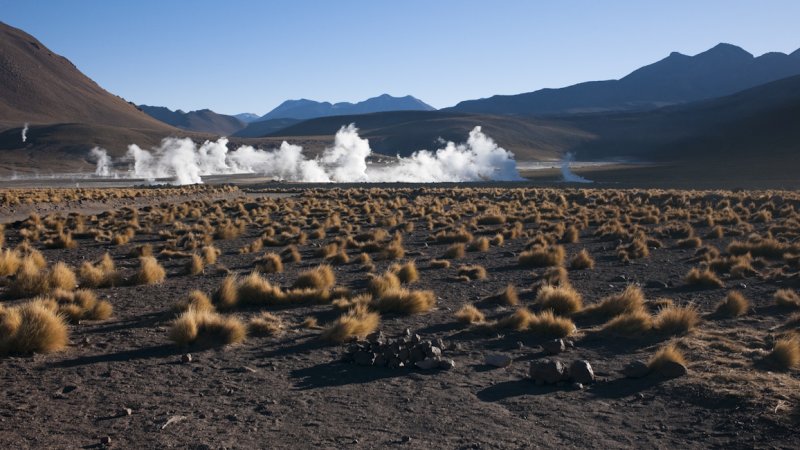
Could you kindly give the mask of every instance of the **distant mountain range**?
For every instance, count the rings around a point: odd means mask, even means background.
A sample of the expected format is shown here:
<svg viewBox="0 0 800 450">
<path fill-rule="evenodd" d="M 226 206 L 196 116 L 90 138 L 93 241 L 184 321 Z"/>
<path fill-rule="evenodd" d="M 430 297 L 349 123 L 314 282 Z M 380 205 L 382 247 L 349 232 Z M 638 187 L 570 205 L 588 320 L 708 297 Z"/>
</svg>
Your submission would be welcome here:
<svg viewBox="0 0 800 450">
<path fill-rule="evenodd" d="M 485 99 L 464 101 L 446 110 L 461 112 L 509 115 L 542 115 L 640 109 L 648 109 L 673 104 L 720 97 L 783 78 L 800 74 L 800 50 L 788 55 L 781 53 L 768 53 L 757 57 L 736 46 L 722 43 L 693 57 L 674 52 L 662 60 L 634 71 L 620 80 L 592 81 L 558 89 L 546 89 L 515 95 L 497 95 Z"/>
<path fill-rule="evenodd" d="M 288 118 L 301 120 L 322 117 L 341 115 L 364 114 L 369 113 L 391 111 L 430 111 L 436 109 L 413 96 L 396 97 L 386 94 L 356 103 L 342 102 L 338 103 L 320 102 L 305 99 L 295 100 L 288 100 L 260 118 L 262 120 Z"/>
<path fill-rule="evenodd" d="M 139 105 L 140 109 L 152 117 L 170 125 L 186 130 L 211 133 L 226 136 L 234 133 L 244 128 L 247 124 L 238 118 L 233 116 L 218 114 L 208 109 L 186 112 L 181 110 L 173 111 L 165 107 L 161 107 L 144 105 Z"/>
</svg>

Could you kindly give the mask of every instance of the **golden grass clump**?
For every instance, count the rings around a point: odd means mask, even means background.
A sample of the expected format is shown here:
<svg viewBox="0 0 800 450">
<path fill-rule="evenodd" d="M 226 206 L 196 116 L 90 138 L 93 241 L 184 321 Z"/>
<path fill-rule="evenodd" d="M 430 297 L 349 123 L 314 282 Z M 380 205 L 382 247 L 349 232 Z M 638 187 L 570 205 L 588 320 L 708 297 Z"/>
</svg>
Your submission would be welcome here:
<svg viewBox="0 0 800 450">
<path fill-rule="evenodd" d="M 280 252 L 284 262 L 290 262 L 297 263 L 301 261 L 302 257 L 298 249 L 295 245 L 289 245 Z"/>
<path fill-rule="evenodd" d="M 555 286 L 545 285 L 540 288 L 537 294 L 535 302 L 542 310 L 550 310 L 559 315 L 570 315 L 576 313 L 582 309 L 583 303 L 581 294 L 569 285 Z"/>
<path fill-rule="evenodd" d="M 446 269 L 451 267 L 451 262 L 448 260 L 442 260 L 432 259 L 429 264 L 430 268 L 435 269 Z"/>
<path fill-rule="evenodd" d="M 321 265 L 316 268 L 301 273 L 293 285 L 293 288 L 331 289 L 335 283 L 335 275 L 332 268 L 328 265 Z"/>
<path fill-rule="evenodd" d="M 414 261 L 409 261 L 404 264 L 397 266 L 392 272 L 396 274 L 399 280 L 404 284 L 408 284 L 413 283 L 419 280 L 419 275 Z"/>
<path fill-rule="evenodd" d="M 254 262 L 255 268 L 258 272 L 265 273 L 280 273 L 284 271 L 284 268 L 282 259 L 279 254 L 273 253 L 267 253 L 258 259 Z"/>
<path fill-rule="evenodd" d="M 626 336 L 635 336 L 640 337 L 651 330 L 653 327 L 653 318 L 647 311 L 641 310 L 635 310 L 617 315 L 604 325 L 602 329 L 604 332 Z"/>
<path fill-rule="evenodd" d="M 268 312 L 262 312 L 262 313 L 250 319 L 248 323 L 248 330 L 250 335 L 259 336 L 276 336 L 283 332 L 285 326 L 283 320 L 278 316 Z"/>
<path fill-rule="evenodd" d="M 246 335 L 246 327 L 240 320 L 234 317 L 228 317 L 209 311 L 200 311 L 193 309 L 189 309 L 174 320 L 169 331 L 169 339 L 180 346 L 195 344 L 204 347 L 220 346 L 244 342 Z"/>
<path fill-rule="evenodd" d="M 238 304 L 251 305 L 271 305 L 284 300 L 285 296 L 279 287 L 273 285 L 266 279 L 256 272 L 252 272 L 240 282 L 236 288 L 236 302 L 234 306 Z"/>
<path fill-rule="evenodd" d="M 485 323 L 485 315 L 478 309 L 474 305 L 468 304 L 459 309 L 455 314 L 457 321 L 461 323 L 468 324 Z"/>
<path fill-rule="evenodd" d="M 621 293 L 607 296 L 602 299 L 598 302 L 587 307 L 583 310 L 583 315 L 591 317 L 605 318 L 610 318 L 627 313 L 632 313 L 644 310 L 645 298 L 642 289 L 636 285 L 629 285 Z"/>
<path fill-rule="evenodd" d="M 490 246 L 490 240 L 486 237 L 481 237 L 476 239 L 471 242 L 468 248 L 469 251 L 485 252 L 489 250 Z"/>
<path fill-rule="evenodd" d="M 376 297 L 379 297 L 390 290 L 399 289 L 401 286 L 401 282 L 399 278 L 396 274 L 387 271 L 387 272 L 379 276 L 371 276 L 368 286 L 370 293 Z"/>
<path fill-rule="evenodd" d="M 654 329 L 663 334 L 675 335 L 684 334 L 693 330 L 700 322 L 700 317 L 696 307 L 692 306 L 669 306 L 660 310 L 654 319 Z"/>
<path fill-rule="evenodd" d="M 372 304 L 374 308 L 383 313 L 392 313 L 413 314 L 426 312 L 432 309 L 436 303 L 436 296 L 433 291 L 425 290 L 410 290 L 402 288 L 393 288 L 384 292 L 374 300 Z"/>
<path fill-rule="evenodd" d="M 520 254 L 518 260 L 520 266 L 527 267 L 546 267 L 562 265 L 565 257 L 565 251 L 563 246 L 557 245 L 556 246 L 542 247 L 535 247 Z"/>
<path fill-rule="evenodd" d="M 0 277 L 4 276 L 8 276 L 12 275 L 17 272 L 21 263 L 21 257 L 18 251 L 10 249 L 6 249 L 1 251 L 0 252 Z"/>
<path fill-rule="evenodd" d="M 35 300 L 10 308 L 0 307 L 0 354 L 15 353 L 15 354 L 44 353 L 54 352 L 65 348 L 68 342 L 68 329 L 63 316 L 57 314 L 53 305 L 41 300 Z"/>
<path fill-rule="evenodd" d="M 778 289 L 773 295 L 776 305 L 783 307 L 796 308 L 800 308 L 800 296 L 794 290 L 790 289 Z"/>
<path fill-rule="evenodd" d="M 192 309 L 203 312 L 213 312 L 215 308 L 210 298 L 204 293 L 198 290 L 193 290 L 184 298 L 177 302 L 173 308 L 175 311 L 184 312 Z"/>
<path fill-rule="evenodd" d="M 685 280 L 687 284 L 701 288 L 707 289 L 724 287 L 724 283 L 719 279 L 715 273 L 708 269 L 692 268 L 686 276 Z"/>
<path fill-rule="evenodd" d="M 686 360 L 682 352 L 673 344 L 668 344 L 657 351 L 649 361 L 648 366 L 651 371 L 658 372 L 668 363 L 677 363 L 686 367 L 687 363 Z"/>
<path fill-rule="evenodd" d="M 717 306 L 716 313 L 727 317 L 738 317 L 747 313 L 750 307 L 750 303 L 740 291 L 729 291 L 726 296 Z"/>
<path fill-rule="evenodd" d="M 570 262 L 570 269 L 575 270 L 593 269 L 595 265 L 595 261 L 594 260 L 586 249 L 583 249 L 573 257 Z"/>
<path fill-rule="evenodd" d="M 520 308 L 510 315 L 500 319 L 495 325 L 496 328 L 507 329 L 512 329 L 518 331 L 525 331 L 540 335 L 544 337 L 562 338 L 573 334 L 576 330 L 576 326 L 569 318 L 558 316 L 549 310 L 538 313 L 532 313 L 526 308 Z"/>
<path fill-rule="evenodd" d="M 204 273 L 205 267 L 205 263 L 203 258 L 199 254 L 194 253 L 187 262 L 185 268 L 187 273 L 191 275 L 199 275 Z"/>
<path fill-rule="evenodd" d="M 466 246 L 462 243 L 457 243 L 452 245 L 447 249 L 443 255 L 443 259 L 459 259 L 464 257 L 466 253 Z"/>
<path fill-rule="evenodd" d="M 119 276 L 112 258 L 109 253 L 105 253 L 102 259 L 98 262 L 94 264 L 90 262 L 84 262 L 79 269 L 78 276 L 81 286 L 92 288 L 105 287 L 112 286 L 118 283 Z"/>
<path fill-rule="evenodd" d="M 335 342 L 344 342 L 355 337 L 363 337 L 373 332 L 378 328 L 380 321 L 380 317 L 378 313 L 372 312 L 365 307 L 355 307 L 335 320 L 324 329 L 321 336 L 324 340 Z"/>
<path fill-rule="evenodd" d="M 795 336 L 782 338 L 776 341 L 770 353 L 768 354 L 767 359 L 774 366 L 782 370 L 787 370 L 798 367 L 800 364 L 800 340 Z"/>
<path fill-rule="evenodd" d="M 212 245 L 202 247 L 201 252 L 204 260 L 206 264 L 215 264 L 221 252 L 219 249 Z"/>
<path fill-rule="evenodd" d="M 47 284 L 50 286 L 48 290 L 55 289 L 74 290 L 77 284 L 77 278 L 73 270 L 63 262 L 57 262 L 49 271 L 47 277 Z"/>
<path fill-rule="evenodd" d="M 518 293 L 516 287 L 512 284 L 508 284 L 504 289 L 497 293 L 484 298 L 483 301 L 501 304 L 509 306 L 516 306 L 519 302 L 519 298 Z"/>
<path fill-rule="evenodd" d="M 112 316 L 113 310 L 111 303 L 106 300 L 98 300 L 96 295 L 93 291 L 86 289 L 81 289 L 74 292 L 58 289 L 52 293 L 54 299 L 58 305 L 58 312 L 67 318 L 71 323 L 77 323 L 82 320 L 105 320 Z"/>
<path fill-rule="evenodd" d="M 479 265 L 465 265 L 458 268 L 457 274 L 470 280 L 484 280 L 488 278 L 488 274 L 486 270 L 483 266 Z"/>
<path fill-rule="evenodd" d="M 213 295 L 213 302 L 221 309 L 226 310 L 235 308 L 239 301 L 238 281 L 236 275 L 228 275 L 222 282 Z"/>
<path fill-rule="evenodd" d="M 137 284 L 142 284 L 149 285 L 162 283 L 166 277 L 166 271 L 153 256 L 144 256 L 139 258 L 139 268 L 134 277 L 134 282 Z"/>
</svg>

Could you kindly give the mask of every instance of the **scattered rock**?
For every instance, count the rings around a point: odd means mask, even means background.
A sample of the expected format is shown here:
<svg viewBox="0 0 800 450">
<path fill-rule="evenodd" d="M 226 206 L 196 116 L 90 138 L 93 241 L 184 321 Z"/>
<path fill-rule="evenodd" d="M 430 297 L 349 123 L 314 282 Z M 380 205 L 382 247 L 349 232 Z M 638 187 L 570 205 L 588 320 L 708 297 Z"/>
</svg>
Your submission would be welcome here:
<svg viewBox="0 0 800 450">
<path fill-rule="evenodd" d="M 645 283 L 645 287 L 647 288 L 664 289 L 669 287 L 667 283 L 662 281 L 656 280 L 650 280 Z"/>
<path fill-rule="evenodd" d="M 454 369 L 456 365 L 454 360 L 449 358 L 444 358 L 439 361 L 439 368 L 445 370 L 449 370 Z"/>
<path fill-rule="evenodd" d="M 489 354 L 485 356 L 485 364 L 496 367 L 501 367 L 501 368 L 510 366 L 512 362 L 512 358 L 510 356 L 503 354 Z"/>
<path fill-rule="evenodd" d="M 398 338 L 387 338 L 380 332 L 369 335 L 366 340 L 354 342 L 348 345 L 342 360 L 364 366 L 376 366 L 387 367 L 395 369 L 403 367 L 418 367 L 427 370 L 438 367 L 442 358 L 445 344 L 440 338 L 433 341 L 424 339 L 417 334 L 412 334 L 409 328 Z"/>
<path fill-rule="evenodd" d="M 192 355 L 187 353 L 187 354 L 182 355 L 181 360 L 184 363 L 191 363 L 192 361 Z"/>
<path fill-rule="evenodd" d="M 667 378 L 677 378 L 686 375 L 688 371 L 687 367 L 682 364 L 678 362 L 672 361 L 667 361 L 658 367 L 658 373 L 663 376 Z"/>
<path fill-rule="evenodd" d="M 112 440 L 110 436 L 104 436 L 100 438 L 100 444 L 104 446 L 108 446 L 111 444 Z"/>
<path fill-rule="evenodd" d="M 627 277 L 624 275 L 618 275 L 611 280 L 611 282 L 624 282 L 628 281 Z"/>
<path fill-rule="evenodd" d="M 576 360 L 570 365 L 569 372 L 569 377 L 575 382 L 579 384 L 591 384 L 595 379 L 595 375 L 589 362 L 584 360 Z"/>
<path fill-rule="evenodd" d="M 576 390 L 582 390 L 584 386 L 583 385 L 582 383 L 577 382 L 573 382 L 571 385 L 572 388 Z"/>
<path fill-rule="evenodd" d="M 532 361 L 530 364 L 529 372 L 531 379 L 538 383 L 547 384 L 555 384 L 561 381 L 566 381 L 568 378 L 567 370 L 561 361 L 545 359 L 546 360 Z"/>
<path fill-rule="evenodd" d="M 426 358 L 425 360 L 419 361 L 415 363 L 416 367 L 423 370 L 428 370 L 439 367 L 440 361 L 436 359 L 432 358 Z"/>
<path fill-rule="evenodd" d="M 131 416 L 133 412 L 131 408 L 125 408 L 121 411 L 120 416 Z"/>
<path fill-rule="evenodd" d="M 644 361 L 638 360 L 634 360 L 625 366 L 622 372 L 626 377 L 631 378 L 641 378 L 649 374 L 651 370 L 648 365 Z"/>
<path fill-rule="evenodd" d="M 556 355 L 561 353 L 565 351 L 566 347 L 565 343 L 563 339 L 554 339 L 556 340 L 546 341 L 541 345 L 544 352 L 549 355 Z"/>
</svg>

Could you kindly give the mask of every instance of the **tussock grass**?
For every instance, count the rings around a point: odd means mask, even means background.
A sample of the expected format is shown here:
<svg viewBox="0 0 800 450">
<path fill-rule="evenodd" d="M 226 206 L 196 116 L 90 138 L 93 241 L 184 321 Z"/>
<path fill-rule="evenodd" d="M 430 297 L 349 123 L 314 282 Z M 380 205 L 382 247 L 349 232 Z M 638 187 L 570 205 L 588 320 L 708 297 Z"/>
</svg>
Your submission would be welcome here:
<svg viewBox="0 0 800 450">
<path fill-rule="evenodd" d="M 778 289 L 773 295 L 776 305 L 783 307 L 792 308 L 800 308 L 800 296 L 794 290 L 790 289 Z"/>
<path fill-rule="evenodd" d="M 620 293 L 607 296 L 600 300 L 599 302 L 586 307 L 583 311 L 583 316 L 606 319 L 614 317 L 622 314 L 639 312 L 644 310 L 645 298 L 643 291 L 639 286 L 633 285 L 629 285 Z"/>
<path fill-rule="evenodd" d="M 222 282 L 213 295 L 213 300 L 220 309 L 227 310 L 235 308 L 239 301 L 238 280 L 235 275 L 228 275 Z"/>
<path fill-rule="evenodd" d="M 485 323 L 485 315 L 478 309 L 474 305 L 468 304 L 459 309 L 455 314 L 457 321 L 461 323 L 468 324 Z"/>
<path fill-rule="evenodd" d="M 373 296 L 378 297 L 389 291 L 401 288 L 401 282 L 398 276 L 391 272 L 387 272 L 380 276 L 374 276 L 369 280 L 368 289 Z"/>
<path fill-rule="evenodd" d="M 356 307 L 342 315 L 325 328 L 321 335 L 322 339 L 334 342 L 344 342 L 355 337 L 363 337 L 375 331 L 378 327 L 380 322 L 380 318 L 379 314 L 370 311 L 364 307 Z"/>
<path fill-rule="evenodd" d="M 448 260 L 442 260 L 432 259 L 430 262 L 430 267 L 433 269 L 446 269 L 451 267 L 451 262 Z"/>
<path fill-rule="evenodd" d="M 778 339 L 767 357 L 767 360 L 775 367 L 781 370 L 789 370 L 798 367 L 800 364 L 800 340 L 795 336 Z"/>
<path fill-rule="evenodd" d="M 201 251 L 204 260 L 206 264 L 215 264 L 221 252 L 220 250 L 212 245 L 208 246 L 204 246 Z"/>
<path fill-rule="evenodd" d="M 558 266 L 563 264 L 565 256 L 565 252 L 564 247 L 557 245 L 558 246 L 540 247 L 535 247 L 527 251 L 522 252 L 519 256 L 518 261 L 519 265 L 526 267 L 543 267 Z"/>
<path fill-rule="evenodd" d="M 443 255 L 442 259 L 459 259 L 464 257 L 466 253 L 466 246 L 462 243 L 458 243 L 452 245 L 447 249 Z"/>
<path fill-rule="evenodd" d="M 488 274 L 486 270 L 483 266 L 477 265 L 465 265 L 458 268 L 457 274 L 460 276 L 466 277 L 470 280 L 484 280 L 488 278 Z"/>
<path fill-rule="evenodd" d="M 403 284 L 408 284 L 413 283 L 419 280 L 419 275 L 414 261 L 409 261 L 404 264 L 394 267 L 392 271 L 398 278 Z"/>
<path fill-rule="evenodd" d="M 570 269 L 575 270 L 593 269 L 595 265 L 595 261 L 594 260 L 586 249 L 583 249 L 573 257 L 570 262 Z"/>
<path fill-rule="evenodd" d="M 10 249 L 6 249 L 1 251 L 0 252 L 0 277 L 12 275 L 16 273 L 20 266 L 22 259 L 18 251 Z"/>
<path fill-rule="evenodd" d="M 550 310 L 559 315 L 571 315 L 580 311 L 583 307 L 582 295 L 569 285 L 556 286 L 544 285 L 539 289 L 535 302 L 543 310 Z"/>
<path fill-rule="evenodd" d="M 284 262 L 288 262 L 297 263 L 301 261 L 302 257 L 298 249 L 295 245 L 290 245 L 281 251 L 281 255 Z"/>
<path fill-rule="evenodd" d="M 519 298 L 518 293 L 516 288 L 513 284 L 509 284 L 501 291 L 489 296 L 484 298 L 483 301 L 488 302 L 501 304 L 509 306 L 516 306 L 519 302 Z"/>
<path fill-rule="evenodd" d="M 221 346 L 243 342 L 246 337 L 246 327 L 240 320 L 234 317 L 228 317 L 209 311 L 200 311 L 193 309 L 189 309 L 174 320 L 169 331 L 169 338 L 179 346 L 196 345 L 203 347 L 210 347 Z"/>
<path fill-rule="evenodd" d="M 304 272 L 299 275 L 292 287 L 301 289 L 305 288 L 320 289 L 329 289 L 333 287 L 335 283 L 335 275 L 332 268 L 327 265 L 321 265 L 316 268 Z"/>
<path fill-rule="evenodd" d="M 728 317 L 738 317 L 747 313 L 750 307 L 750 303 L 741 292 L 733 290 L 729 292 L 723 300 L 717 305 L 716 312 L 717 314 Z"/>
<path fill-rule="evenodd" d="M 510 315 L 501 319 L 495 324 L 495 328 L 506 329 L 512 329 L 518 331 L 527 331 L 544 337 L 561 338 L 566 337 L 572 334 L 576 331 L 576 326 L 571 320 L 565 317 L 558 316 L 549 310 L 538 313 L 533 313 L 525 308 L 520 308 Z"/>
<path fill-rule="evenodd" d="M 490 246 L 490 240 L 486 237 L 481 237 L 476 239 L 469 244 L 468 250 L 476 252 L 485 252 L 489 250 Z"/>
<path fill-rule="evenodd" d="M 184 298 L 180 300 L 174 305 L 173 309 L 178 312 L 184 312 L 191 309 L 202 312 L 214 312 L 215 308 L 210 298 L 204 293 L 198 290 L 193 290 Z"/>
<path fill-rule="evenodd" d="M 186 272 L 190 275 L 199 275 L 204 273 L 205 267 L 205 263 L 203 258 L 199 255 L 195 253 L 190 258 L 187 262 L 185 268 Z"/>
<path fill-rule="evenodd" d="M 77 323 L 83 320 L 105 320 L 112 316 L 113 310 L 111 303 L 106 300 L 99 300 L 93 291 L 85 289 L 81 289 L 74 292 L 58 289 L 52 293 L 53 298 L 58 305 L 58 312 L 72 323 Z M 46 300 L 50 298 L 43 298 Z"/>
<path fill-rule="evenodd" d="M 673 344 L 668 344 L 657 351 L 648 362 L 648 367 L 655 372 L 659 372 L 667 363 L 674 362 L 686 366 L 687 364 L 686 360 L 682 352 Z"/>
<path fill-rule="evenodd" d="M 700 288 L 707 289 L 721 288 L 724 287 L 724 283 L 719 279 L 715 273 L 708 269 L 692 268 L 686 276 L 685 280 L 688 285 Z"/>
<path fill-rule="evenodd" d="M 139 258 L 139 268 L 133 279 L 135 284 L 145 285 L 158 284 L 163 282 L 166 277 L 166 271 L 154 257 L 150 256 L 144 256 Z"/>
<path fill-rule="evenodd" d="M 647 312 L 643 310 L 636 310 L 617 315 L 605 324 L 602 329 L 605 332 L 625 336 L 633 336 L 640 337 L 653 329 L 653 317 Z"/>
<path fill-rule="evenodd" d="M 700 322 L 700 317 L 696 307 L 692 306 L 670 306 L 660 310 L 654 319 L 654 329 L 663 334 L 676 335 L 688 333 L 694 329 Z"/>
<path fill-rule="evenodd" d="M 283 272 L 284 268 L 282 259 L 279 254 L 271 253 L 267 253 L 258 259 L 254 262 L 255 268 L 258 272 L 265 273 L 279 273 Z"/>
<path fill-rule="evenodd" d="M 286 298 L 279 287 L 273 285 L 266 279 L 256 272 L 252 272 L 238 283 L 236 287 L 236 297 L 237 301 L 233 306 L 242 305 L 262 305 L 260 306 L 274 305 L 282 302 Z"/>
<path fill-rule="evenodd" d="M 278 316 L 268 312 L 262 312 L 262 313 L 250 319 L 248 323 L 248 330 L 250 335 L 259 336 L 275 336 L 281 334 L 285 328 L 285 325 L 282 319 Z"/>
<path fill-rule="evenodd" d="M 379 311 L 383 313 L 390 313 L 413 314 L 426 312 L 432 309 L 436 303 L 436 296 L 433 291 L 425 290 L 410 290 L 402 288 L 394 288 L 385 291 L 373 301 L 372 306 Z"/>
<path fill-rule="evenodd" d="M 13 354 L 47 353 L 54 352 L 65 348 L 68 342 L 68 329 L 63 316 L 56 313 L 55 301 L 47 302 L 40 300 L 35 300 L 9 308 L 0 306 L 0 354 L 15 353 Z"/>
</svg>

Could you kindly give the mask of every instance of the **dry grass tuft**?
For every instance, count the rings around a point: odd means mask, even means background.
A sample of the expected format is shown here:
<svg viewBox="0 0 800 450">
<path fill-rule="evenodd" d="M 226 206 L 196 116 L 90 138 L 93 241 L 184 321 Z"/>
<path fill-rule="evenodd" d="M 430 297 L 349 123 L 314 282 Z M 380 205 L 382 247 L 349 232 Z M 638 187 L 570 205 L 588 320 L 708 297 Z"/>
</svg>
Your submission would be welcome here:
<svg viewBox="0 0 800 450">
<path fill-rule="evenodd" d="M 483 266 L 477 265 L 466 265 L 458 268 L 457 274 L 460 276 L 466 277 L 470 280 L 484 280 L 488 278 L 488 274 L 486 270 Z"/>
<path fill-rule="evenodd" d="M 675 306 L 670 306 L 660 310 L 654 319 L 654 328 L 659 332 L 664 334 L 675 335 L 684 334 L 693 330 L 700 322 L 700 317 L 696 307 L 690 305 L 685 307 Z"/>
<path fill-rule="evenodd" d="M 501 304 L 509 306 L 516 306 L 519 302 L 519 298 L 517 290 L 515 286 L 510 284 L 505 288 L 499 292 L 483 299 L 483 301 Z"/>
<path fill-rule="evenodd" d="M 238 288 L 237 289 L 238 281 L 236 275 L 228 275 L 223 281 L 214 293 L 213 298 L 214 301 L 220 309 L 227 310 L 235 308 L 239 301 Z"/>
<path fill-rule="evenodd" d="M 749 301 L 738 291 L 730 291 L 726 296 L 718 305 L 716 309 L 716 313 L 728 317 L 738 317 L 747 313 L 750 307 Z"/>
<path fill-rule="evenodd" d="M 381 297 L 384 293 L 401 287 L 401 282 L 398 276 L 391 272 L 387 272 L 380 276 L 372 276 L 369 282 L 368 289 L 375 297 Z"/>
<path fill-rule="evenodd" d="M 776 305 L 783 307 L 794 308 L 800 308 L 800 296 L 794 290 L 790 289 L 778 289 L 773 295 Z"/>
<path fill-rule="evenodd" d="M 526 267 L 549 267 L 562 265 L 565 257 L 565 251 L 563 246 L 557 245 L 558 246 L 540 247 L 535 247 L 527 251 L 522 252 L 519 256 L 518 261 L 521 266 Z"/>
<path fill-rule="evenodd" d="M 466 246 L 462 243 L 458 243 L 450 246 L 445 252 L 442 259 L 459 259 L 464 257 L 466 253 Z"/>
<path fill-rule="evenodd" d="M 21 258 L 18 250 L 6 249 L 0 252 L 0 277 L 13 275 L 19 269 L 21 262 Z"/>
<path fill-rule="evenodd" d="M 582 295 L 569 285 L 557 286 L 543 285 L 537 294 L 536 303 L 542 310 L 550 310 L 559 315 L 571 315 L 581 310 L 583 306 Z"/>
<path fill-rule="evenodd" d="M 302 289 L 306 288 L 317 289 L 329 289 L 333 287 L 335 283 L 335 275 L 332 268 L 327 265 L 320 265 L 318 267 L 300 274 L 292 287 Z"/>
<path fill-rule="evenodd" d="M 186 272 L 191 275 L 199 275 L 204 273 L 205 265 L 204 259 L 199 255 L 195 253 L 191 257 L 186 264 Z"/>
<path fill-rule="evenodd" d="M 150 256 L 144 256 L 139 258 L 140 266 L 134 277 L 134 282 L 137 284 L 142 284 L 147 285 L 162 283 L 166 277 L 166 271 L 154 257 Z"/>
<path fill-rule="evenodd" d="M 238 304 L 249 305 L 273 305 L 282 301 L 285 296 L 279 287 L 273 285 L 266 279 L 256 272 L 253 272 L 238 283 L 236 296 Z"/>
<path fill-rule="evenodd" d="M 668 363 L 677 363 L 686 366 L 687 364 L 686 360 L 682 352 L 673 344 L 669 344 L 658 350 L 648 363 L 648 367 L 654 372 L 658 372 Z"/>
<path fill-rule="evenodd" d="M 380 322 L 380 318 L 379 314 L 370 311 L 365 307 L 356 307 L 342 315 L 325 328 L 321 336 L 323 339 L 334 342 L 344 342 L 355 337 L 363 337 L 375 331 L 378 327 Z"/>
<path fill-rule="evenodd" d="M 621 293 L 608 296 L 602 299 L 597 303 L 591 305 L 585 308 L 583 312 L 585 316 L 607 319 L 626 313 L 632 313 L 644 310 L 645 300 L 644 294 L 641 288 L 636 285 L 629 285 Z"/>
<path fill-rule="evenodd" d="M 63 317 L 55 312 L 55 305 L 39 300 L 35 300 L 10 308 L 0 307 L 0 353 L 17 353 L 21 354 L 54 352 L 63 349 L 68 344 L 68 329 Z"/>
<path fill-rule="evenodd" d="M 687 284 L 701 288 L 705 288 L 709 289 L 714 288 L 720 288 L 724 287 L 724 283 L 719 279 L 715 273 L 708 269 L 692 268 L 686 276 L 685 281 L 686 279 Z"/>
<path fill-rule="evenodd" d="M 800 364 L 800 340 L 795 336 L 777 340 L 767 358 L 770 363 L 777 368 L 783 370 L 787 370 L 798 367 Z"/>
<path fill-rule="evenodd" d="M 169 338 L 179 346 L 194 344 L 204 347 L 214 347 L 244 342 L 246 335 L 246 328 L 240 320 L 234 317 L 226 317 L 216 313 L 207 311 L 198 311 L 194 309 L 189 309 L 180 316 L 173 322 L 169 332 Z"/>
<path fill-rule="evenodd" d="M 197 290 L 192 290 L 186 298 L 182 299 L 174 305 L 173 309 L 178 312 L 184 312 L 193 309 L 200 312 L 213 312 L 215 309 L 211 300 L 204 292 Z"/>
<path fill-rule="evenodd" d="M 446 269 L 451 267 L 451 262 L 447 260 L 442 260 L 432 259 L 430 262 L 430 268 L 435 269 Z"/>
<path fill-rule="evenodd" d="M 489 250 L 490 246 L 490 240 L 486 237 L 480 237 L 471 242 L 468 248 L 469 251 L 485 252 Z"/>
<path fill-rule="evenodd" d="M 263 312 L 260 314 L 250 319 L 248 326 L 249 334 L 256 336 L 275 336 L 281 334 L 285 328 L 283 321 L 280 317 L 268 312 Z"/>
<path fill-rule="evenodd" d="M 510 315 L 499 320 L 495 325 L 496 328 L 509 329 L 520 331 L 526 331 L 546 337 L 561 338 L 566 337 L 572 334 L 576 331 L 576 326 L 570 319 L 556 315 L 549 310 L 538 313 L 533 313 L 525 308 L 520 308 Z"/>
<path fill-rule="evenodd" d="M 595 261 L 594 260 L 586 249 L 582 249 L 579 253 L 574 256 L 570 262 L 570 269 L 575 270 L 593 269 L 595 265 Z"/>
<path fill-rule="evenodd" d="M 283 272 L 284 268 L 282 259 L 279 254 L 271 253 L 267 253 L 258 259 L 254 262 L 255 270 L 262 273 L 279 273 Z"/>
<path fill-rule="evenodd" d="M 638 310 L 627 312 L 617 315 L 603 326 L 602 331 L 610 333 L 625 336 L 633 336 L 640 337 L 651 330 L 653 327 L 653 317 L 647 312 L 643 310 Z"/>
<path fill-rule="evenodd" d="M 398 278 L 403 284 L 407 284 L 415 282 L 419 280 L 419 275 L 414 261 L 411 261 L 399 266 L 395 270 L 391 271 L 396 274 Z"/>
<path fill-rule="evenodd" d="M 425 290 L 410 290 L 402 288 L 393 288 L 384 292 L 373 301 L 372 305 L 379 311 L 383 313 L 391 313 L 414 314 L 430 311 L 436 303 L 436 296 L 433 291 Z"/>
<path fill-rule="evenodd" d="M 468 304 L 459 309 L 455 314 L 456 319 L 461 323 L 468 324 L 485 323 L 485 315 L 478 309 L 474 305 Z"/>
</svg>

